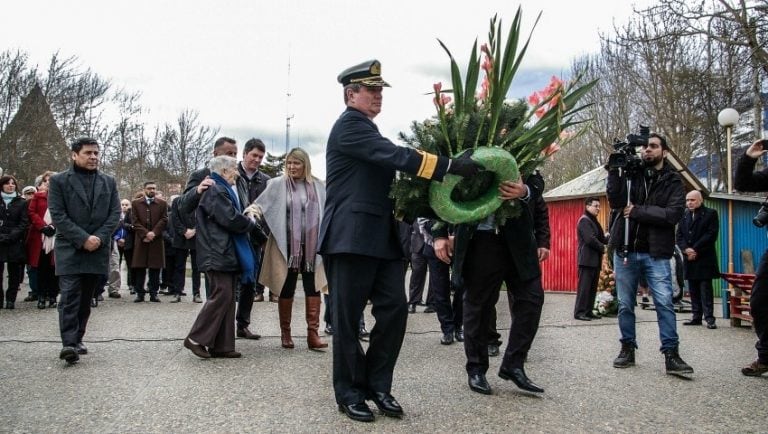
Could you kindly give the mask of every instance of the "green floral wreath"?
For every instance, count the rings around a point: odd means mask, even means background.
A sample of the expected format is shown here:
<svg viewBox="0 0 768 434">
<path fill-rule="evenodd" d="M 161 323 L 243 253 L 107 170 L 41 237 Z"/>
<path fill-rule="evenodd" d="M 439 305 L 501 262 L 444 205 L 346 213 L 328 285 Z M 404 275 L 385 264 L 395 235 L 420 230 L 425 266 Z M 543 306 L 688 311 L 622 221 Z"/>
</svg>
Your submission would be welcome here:
<svg viewBox="0 0 768 434">
<path fill-rule="evenodd" d="M 456 175 L 447 174 L 442 182 L 432 182 L 429 191 L 429 202 L 432 209 L 442 220 L 455 224 L 481 220 L 493 213 L 502 205 L 503 201 L 499 198 L 498 187 L 502 181 L 516 181 L 520 175 L 515 158 L 508 151 L 498 147 L 478 147 L 472 155 L 471 159 L 483 165 L 486 170 L 494 173 L 494 181 L 491 187 L 478 197 L 472 200 L 461 202 L 453 200 L 451 196 L 454 189 L 464 178 Z M 465 151 L 455 157 L 460 157 Z"/>
</svg>

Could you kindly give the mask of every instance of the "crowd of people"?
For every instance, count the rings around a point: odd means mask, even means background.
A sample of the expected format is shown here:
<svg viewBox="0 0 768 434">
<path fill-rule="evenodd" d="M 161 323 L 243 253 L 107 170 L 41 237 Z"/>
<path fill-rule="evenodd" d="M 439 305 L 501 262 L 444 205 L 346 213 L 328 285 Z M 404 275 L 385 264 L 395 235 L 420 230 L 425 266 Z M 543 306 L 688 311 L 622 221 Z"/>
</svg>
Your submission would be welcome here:
<svg viewBox="0 0 768 434">
<path fill-rule="evenodd" d="M 412 224 L 395 221 L 389 192 L 396 170 L 439 182 L 447 173 L 471 178 L 484 168 L 469 158 L 452 159 L 396 145 L 381 135 L 372 120 L 381 112 L 383 81 L 380 62 L 373 60 L 353 66 L 340 74 L 346 108 L 331 130 L 326 151 L 327 182 L 313 177 L 310 156 L 299 147 L 286 153 L 284 174 L 271 179 L 259 169 L 267 149 L 259 138 L 246 141 L 239 163 L 237 141 L 226 136 L 216 140 L 208 166 L 191 173 L 184 191 L 166 201 L 151 180 L 132 198 L 119 200 L 114 178 L 98 171 L 100 144 L 90 137 L 72 142 L 72 167 L 62 173 L 45 172 L 22 191 L 12 175 L 0 176 L 0 272 L 8 275 L 5 292 L 0 285 L 0 307 L 14 310 L 25 269 L 31 291 L 24 301 L 37 301 L 37 308 L 58 307 L 62 349 L 58 357 L 73 365 L 88 351 L 83 342 L 90 312 L 104 297 L 120 298 L 121 267 L 125 260 L 128 286 L 135 302 L 159 303 L 161 293 L 177 304 L 185 294 L 187 259 L 192 259 L 192 302 L 203 304 L 182 345 L 199 358 L 240 358 L 235 338 L 260 339 L 250 328 L 253 302 L 265 301 L 264 292 L 269 287 L 277 304 L 282 348 L 293 349 L 292 314 L 299 277 L 304 291 L 308 349 L 321 350 L 329 346 L 320 336 L 321 293 L 326 295 L 325 332 L 333 338 L 333 386 L 338 409 L 353 420 L 369 422 L 376 419 L 365 401 L 370 399 L 386 416 L 401 417 L 404 410 L 391 394 L 394 369 L 405 334 L 408 314 L 417 312 L 429 272 L 426 313 L 436 312 L 443 346 L 463 342 L 469 390 L 488 396 L 493 392 L 486 376 L 490 358 L 500 354 L 501 336 L 497 330 L 496 305 L 504 284 L 511 314 L 508 341 L 497 376 L 530 393 L 545 392 L 527 376 L 524 367 L 539 326 L 544 299 L 540 264 L 549 257 L 550 233 L 543 178 L 538 172 L 499 184 L 498 198 L 521 202 L 521 213 L 502 222 L 491 216 L 471 224 L 448 224 L 435 218 L 421 218 Z M 617 305 L 621 349 L 612 366 L 620 369 L 634 366 L 637 347 L 634 311 L 639 283 L 643 280 L 653 295 L 667 374 L 690 375 L 694 369 L 681 358 L 672 294 L 670 260 L 676 245 L 683 253 L 694 306 L 693 318 L 685 325 L 706 325 L 713 330 L 711 275 L 717 215 L 704 207 L 697 191 L 686 197 L 680 176 L 664 161 L 669 148 L 664 137 L 654 133 L 642 147 L 643 171 L 608 170 L 607 195 L 613 212 L 608 235 L 597 220 L 601 200 L 590 196 L 585 202 L 584 216 L 577 223 L 579 283 L 574 319 L 588 321 L 599 318 L 593 307 Z M 762 258 L 752 298 L 759 358 L 741 372 L 756 377 L 768 371 L 764 293 L 768 259 Z M 755 158 L 765 151 L 756 141 L 739 164 L 736 183 L 743 189 L 768 189 L 768 171 L 752 173 Z M 595 291 L 605 250 L 613 251 L 617 290 L 616 297 Z M 369 303 L 376 323 L 368 334 L 362 313 Z M 409 264 L 412 270 L 407 299 L 405 277 Z"/>
</svg>

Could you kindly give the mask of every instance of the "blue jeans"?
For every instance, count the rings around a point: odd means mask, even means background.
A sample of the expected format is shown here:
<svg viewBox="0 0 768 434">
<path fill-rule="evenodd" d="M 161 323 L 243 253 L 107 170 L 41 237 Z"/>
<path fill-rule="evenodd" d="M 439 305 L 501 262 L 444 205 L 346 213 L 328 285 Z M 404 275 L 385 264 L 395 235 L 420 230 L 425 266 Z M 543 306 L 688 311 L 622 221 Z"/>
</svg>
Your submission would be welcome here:
<svg viewBox="0 0 768 434">
<path fill-rule="evenodd" d="M 652 295 L 657 316 L 662 352 L 672 349 L 678 349 L 679 339 L 676 329 L 676 316 L 674 310 L 672 298 L 673 292 L 670 260 L 661 258 L 653 258 L 647 253 L 628 253 L 626 266 L 623 259 L 614 253 L 614 270 L 616 278 L 619 307 L 618 317 L 622 343 L 627 343 L 637 347 L 636 338 L 636 320 L 634 309 L 636 305 L 638 282 L 641 276 L 645 277 Z"/>
</svg>

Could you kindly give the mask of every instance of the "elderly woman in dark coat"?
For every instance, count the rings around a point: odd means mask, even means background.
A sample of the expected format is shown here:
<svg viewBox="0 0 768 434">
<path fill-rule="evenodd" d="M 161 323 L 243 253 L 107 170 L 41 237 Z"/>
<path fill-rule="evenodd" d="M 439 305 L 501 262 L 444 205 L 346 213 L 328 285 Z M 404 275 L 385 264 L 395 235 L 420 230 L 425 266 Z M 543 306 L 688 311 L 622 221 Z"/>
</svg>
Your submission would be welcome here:
<svg viewBox="0 0 768 434">
<path fill-rule="evenodd" d="M 0 308 L 3 303 L 3 288 L 2 277 L 4 269 L 7 269 L 8 277 L 8 284 L 5 293 L 5 309 L 14 309 L 17 293 L 19 289 L 25 258 L 25 237 L 28 224 L 27 203 L 18 193 L 16 179 L 12 176 L 7 175 L 0 177 L 0 185 L 2 198 L 0 202 Z"/>
<path fill-rule="evenodd" d="M 196 245 L 198 268 L 206 273 L 211 289 L 211 296 L 206 300 L 183 345 L 200 358 L 218 357 L 231 358 L 241 357 L 241 353 L 235 351 L 235 310 L 234 293 L 238 274 L 241 282 L 245 284 L 254 282 L 256 264 L 248 236 L 251 231 L 260 229 L 253 218 L 245 216 L 242 212 L 243 206 L 239 201 L 234 185 L 238 172 L 236 158 L 221 155 L 213 158 L 209 161 L 210 177 L 216 182 L 203 193 L 196 211 Z"/>
</svg>

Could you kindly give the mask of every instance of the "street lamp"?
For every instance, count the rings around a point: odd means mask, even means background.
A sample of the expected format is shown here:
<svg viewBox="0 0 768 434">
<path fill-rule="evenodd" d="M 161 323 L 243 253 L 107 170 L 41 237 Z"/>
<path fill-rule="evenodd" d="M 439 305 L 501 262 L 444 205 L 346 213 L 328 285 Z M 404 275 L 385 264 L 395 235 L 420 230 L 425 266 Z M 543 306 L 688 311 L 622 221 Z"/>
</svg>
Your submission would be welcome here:
<svg viewBox="0 0 768 434">
<path fill-rule="evenodd" d="M 733 202 L 733 198 L 729 195 L 733 194 L 732 179 L 732 129 L 738 122 L 739 118 L 739 114 L 734 108 L 725 108 L 718 115 L 718 121 L 720 125 L 726 129 L 726 139 L 727 147 L 726 151 L 727 157 L 727 180 L 728 206 L 728 273 L 733 273 Z M 725 291 L 722 296 L 723 300 L 723 314 L 726 318 L 730 316 L 728 309 L 728 299 L 727 294 Z"/>
</svg>

